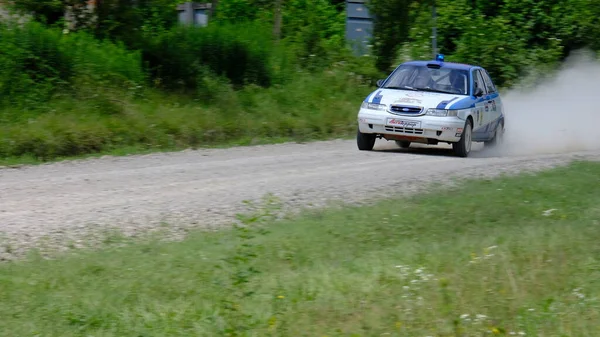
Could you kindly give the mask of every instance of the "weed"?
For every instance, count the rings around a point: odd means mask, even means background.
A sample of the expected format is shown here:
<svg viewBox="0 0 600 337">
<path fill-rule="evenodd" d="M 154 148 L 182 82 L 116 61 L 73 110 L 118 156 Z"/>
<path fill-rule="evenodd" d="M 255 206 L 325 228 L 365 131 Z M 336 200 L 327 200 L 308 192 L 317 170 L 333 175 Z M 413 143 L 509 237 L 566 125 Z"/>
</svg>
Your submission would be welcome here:
<svg viewBox="0 0 600 337">
<path fill-rule="evenodd" d="M 257 328 L 262 322 L 253 316 L 251 312 L 241 303 L 249 303 L 249 299 L 256 294 L 256 285 L 253 279 L 261 273 L 255 261 L 261 258 L 263 246 L 255 242 L 258 236 L 266 236 L 269 232 L 264 226 L 276 218 L 276 211 L 280 209 L 279 199 L 270 194 L 263 198 L 262 203 L 258 205 L 251 201 L 244 202 L 250 209 L 250 214 L 238 214 L 239 223 L 233 225 L 234 237 L 237 243 L 231 255 L 223 259 L 221 264 L 215 266 L 225 271 L 226 280 L 222 286 L 226 294 L 221 301 L 221 307 L 223 311 L 224 326 L 222 333 L 231 337 L 243 336 L 248 332 Z"/>
</svg>

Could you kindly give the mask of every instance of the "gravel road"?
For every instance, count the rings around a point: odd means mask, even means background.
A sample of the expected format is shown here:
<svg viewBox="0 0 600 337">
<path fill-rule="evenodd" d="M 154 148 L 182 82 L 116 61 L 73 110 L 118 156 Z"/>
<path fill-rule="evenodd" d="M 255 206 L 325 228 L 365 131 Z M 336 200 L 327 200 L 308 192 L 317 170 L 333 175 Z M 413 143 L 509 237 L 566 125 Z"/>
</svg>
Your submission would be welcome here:
<svg viewBox="0 0 600 337">
<path fill-rule="evenodd" d="M 3 236 L 0 242 L 0 258 L 7 259 L 20 255 L 28 248 L 44 243 L 48 247 L 63 247 L 82 244 L 89 234 L 116 226 L 129 236 L 164 227 L 165 222 L 176 233 L 192 227 L 216 226 L 232 220 L 235 213 L 244 210 L 243 200 L 260 198 L 268 192 L 281 198 L 290 209 L 306 206 L 323 206 L 329 199 L 355 203 L 394 193 L 414 192 L 435 181 L 448 182 L 451 177 L 490 176 L 527 170 L 537 170 L 567 163 L 574 158 L 600 160 L 600 151 L 573 152 L 568 154 L 499 155 L 474 145 L 473 156 L 465 159 L 454 157 L 447 147 L 421 147 L 405 150 L 397 148 L 393 142 L 378 141 L 374 152 L 358 152 L 354 141 L 337 140 L 325 142 L 189 151 L 125 157 L 105 157 L 97 159 L 70 161 L 37 166 L 0 169 L 0 231 Z"/>
</svg>

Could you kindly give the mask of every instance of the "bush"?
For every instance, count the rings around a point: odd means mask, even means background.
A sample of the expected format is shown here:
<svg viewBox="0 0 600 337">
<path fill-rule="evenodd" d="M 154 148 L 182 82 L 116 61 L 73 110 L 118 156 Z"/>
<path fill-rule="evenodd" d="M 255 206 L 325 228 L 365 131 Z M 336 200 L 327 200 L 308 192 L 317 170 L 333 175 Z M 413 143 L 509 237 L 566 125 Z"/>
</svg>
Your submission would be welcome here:
<svg viewBox="0 0 600 337">
<path fill-rule="evenodd" d="M 60 32 L 47 29 L 36 23 L 28 23 L 23 26 L 8 24 L 0 24 L 0 106 L 36 106 L 48 100 L 54 93 L 67 85 L 74 72 L 73 59 L 62 51 L 60 42 L 61 36 Z"/>
<path fill-rule="evenodd" d="M 86 33 L 78 32 L 80 33 L 68 34 L 62 38 L 61 43 L 64 53 L 68 54 L 73 63 L 76 73 L 79 78 L 84 77 L 93 83 L 122 88 L 127 88 L 141 85 L 146 82 L 146 74 L 143 68 L 141 53 L 138 51 L 129 51 L 121 44 L 116 44 L 107 40 L 101 41 Z"/>
<path fill-rule="evenodd" d="M 166 33 L 159 36 L 153 41 L 147 41 L 143 51 L 143 56 L 156 83 L 168 89 L 181 89 L 195 91 L 198 87 L 199 79 L 205 76 L 207 72 L 227 78 L 232 84 L 239 87 L 248 84 L 255 84 L 265 87 L 271 86 L 273 79 L 273 72 L 272 63 L 274 52 L 274 45 L 269 31 L 256 24 L 233 25 L 229 24 L 221 24 L 202 28 L 192 27 L 177 27 Z"/>
<path fill-rule="evenodd" d="M 2 120 L 6 121 L 27 117 L 33 111 L 42 111 L 48 102 L 60 95 L 76 95 L 86 99 L 97 96 L 99 86 L 105 91 L 111 87 L 119 91 L 130 88 L 139 89 L 145 80 L 140 53 L 128 51 L 121 46 L 107 41 L 99 41 L 84 32 L 64 34 L 59 30 L 47 28 L 37 22 L 30 22 L 23 25 L 4 24 L 0 25 L 0 102 L 0 108 L 11 107 L 12 114 L 2 113 Z"/>
</svg>

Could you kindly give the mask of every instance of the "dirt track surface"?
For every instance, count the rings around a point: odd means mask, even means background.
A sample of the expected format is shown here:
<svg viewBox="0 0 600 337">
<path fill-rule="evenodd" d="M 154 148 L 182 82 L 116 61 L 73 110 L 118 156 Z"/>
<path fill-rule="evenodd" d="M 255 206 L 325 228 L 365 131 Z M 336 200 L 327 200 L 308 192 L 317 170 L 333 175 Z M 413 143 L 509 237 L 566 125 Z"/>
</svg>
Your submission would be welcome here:
<svg viewBox="0 0 600 337">
<path fill-rule="evenodd" d="M 301 144 L 288 144 L 227 149 L 202 150 L 128 157 L 108 157 L 17 168 L 0 168 L 0 231 L 4 238 L 0 243 L 0 257 L 10 258 L 39 243 L 41 238 L 46 244 L 61 246 L 80 241 L 93 232 L 115 227 L 130 235 L 161 227 L 165 222 L 176 232 L 184 233 L 186 228 L 214 226 L 231 221 L 236 213 L 245 210 L 242 200 L 259 199 L 268 192 L 281 198 L 291 210 L 306 206 L 322 206 L 328 199 L 355 203 L 395 193 L 414 192 L 434 181 L 447 182 L 454 177 L 479 177 L 547 168 L 566 163 L 574 159 L 600 160 L 600 151 L 575 152 L 568 154 L 521 155 L 498 155 L 475 144 L 473 156 L 465 159 L 454 157 L 446 146 L 400 149 L 392 142 L 378 140 L 374 152 L 358 152 L 354 141 L 335 141 Z"/>
</svg>

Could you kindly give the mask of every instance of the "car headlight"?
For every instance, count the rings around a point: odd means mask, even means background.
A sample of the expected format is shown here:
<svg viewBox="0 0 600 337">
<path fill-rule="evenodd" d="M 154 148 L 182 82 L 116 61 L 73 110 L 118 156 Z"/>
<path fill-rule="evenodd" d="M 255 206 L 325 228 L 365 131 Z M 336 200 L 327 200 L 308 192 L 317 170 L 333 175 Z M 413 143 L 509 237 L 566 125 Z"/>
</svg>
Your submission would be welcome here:
<svg viewBox="0 0 600 337">
<path fill-rule="evenodd" d="M 362 102 L 361 107 L 361 108 L 365 109 L 374 110 L 385 110 L 386 106 L 387 105 L 374 103 Z"/>
<path fill-rule="evenodd" d="M 429 109 L 426 111 L 426 115 L 432 116 L 445 117 L 456 117 L 458 113 L 458 110 L 438 109 Z"/>
</svg>

